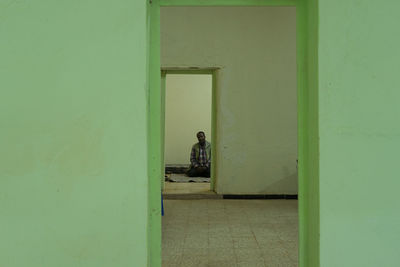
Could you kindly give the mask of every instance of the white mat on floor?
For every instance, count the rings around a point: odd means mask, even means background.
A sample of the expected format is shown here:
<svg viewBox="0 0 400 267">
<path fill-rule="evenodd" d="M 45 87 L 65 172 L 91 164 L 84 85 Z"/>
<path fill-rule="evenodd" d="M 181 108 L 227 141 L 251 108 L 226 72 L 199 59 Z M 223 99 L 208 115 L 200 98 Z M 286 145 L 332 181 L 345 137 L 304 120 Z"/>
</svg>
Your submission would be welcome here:
<svg viewBox="0 0 400 267">
<path fill-rule="evenodd" d="M 204 177 L 189 177 L 184 174 L 172 174 L 168 177 L 168 181 L 173 182 L 187 183 L 190 182 L 204 183 L 208 183 L 210 182 L 210 178 Z"/>
</svg>

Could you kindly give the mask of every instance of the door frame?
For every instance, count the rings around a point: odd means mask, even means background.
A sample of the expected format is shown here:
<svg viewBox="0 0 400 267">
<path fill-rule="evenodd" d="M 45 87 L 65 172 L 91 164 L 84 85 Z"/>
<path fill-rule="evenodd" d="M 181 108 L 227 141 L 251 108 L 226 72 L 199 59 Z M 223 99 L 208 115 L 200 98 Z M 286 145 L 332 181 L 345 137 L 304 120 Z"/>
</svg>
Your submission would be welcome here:
<svg viewBox="0 0 400 267">
<path fill-rule="evenodd" d="M 212 79 L 212 85 L 211 108 L 212 106 L 211 115 L 211 144 L 216 144 L 217 137 L 217 133 L 216 129 L 217 125 L 217 108 L 216 104 L 217 86 L 217 78 L 219 67 L 210 67 L 206 68 L 202 67 L 161 67 L 161 128 L 161 137 L 162 141 L 161 146 L 162 149 L 161 154 L 162 169 L 161 170 L 162 174 L 165 169 L 165 162 L 164 158 L 165 148 L 165 101 L 166 79 L 166 75 L 171 74 L 179 74 L 183 75 L 187 74 L 192 75 L 200 75 L 204 74 L 211 75 Z M 211 167 L 210 190 L 215 192 L 217 181 L 216 173 L 217 165 L 217 158 L 216 156 L 218 152 L 216 146 L 212 145 L 211 148 Z M 162 190 L 164 187 L 164 180 L 162 175 Z"/>
<path fill-rule="evenodd" d="M 150 0 L 148 5 L 149 27 L 148 51 L 149 61 L 148 129 L 149 133 L 148 148 L 148 173 L 149 177 L 148 190 L 149 199 L 148 234 L 148 266 L 161 266 L 161 187 L 160 178 L 162 174 L 163 163 L 161 154 L 163 141 L 162 128 L 162 103 L 160 65 L 160 7 L 177 6 L 251 6 L 255 7 L 266 6 L 276 7 L 291 6 L 296 7 L 296 31 L 298 116 L 298 172 L 299 186 L 298 190 L 299 222 L 299 267 L 314 267 L 319 266 L 319 149 L 318 132 L 318 71 L 317 67 L 318 47 L 318 24 L 317 11 L 318 0 Z"/>
</svg>

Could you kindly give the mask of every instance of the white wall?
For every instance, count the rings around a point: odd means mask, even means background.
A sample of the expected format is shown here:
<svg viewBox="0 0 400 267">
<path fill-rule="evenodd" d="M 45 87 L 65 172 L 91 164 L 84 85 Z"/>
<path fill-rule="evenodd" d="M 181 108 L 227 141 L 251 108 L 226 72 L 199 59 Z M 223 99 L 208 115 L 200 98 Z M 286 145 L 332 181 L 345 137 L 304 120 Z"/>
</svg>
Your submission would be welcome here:
<svg viewBox="0 0 400 267">
<path fill-rule="evenodd" d="M 211 143 L 211 116 L 212 84 L 212 75 L 170 74 L 166 76 L 165 121 L 165 164 L 190 164 L 190 153 L 192 145 L 197 142 L 196 133 L 199 131 L 204 131 L 206 135 L 206 139 Z"/>
<path fill-rule="evenodd" d="M 296 78 L 296 7 L 166 7 L 161 9 L 161 61 L 163 67 L 221 67 L 217 79 L 216 99 L 217 109 L 216 120 L 217 125 L 216 158 L 217 193 L 230 194 L 268 194 L 297 193 L 297 172 L 296 168 L 297 148 L 297 111 Z"/>
</svg>

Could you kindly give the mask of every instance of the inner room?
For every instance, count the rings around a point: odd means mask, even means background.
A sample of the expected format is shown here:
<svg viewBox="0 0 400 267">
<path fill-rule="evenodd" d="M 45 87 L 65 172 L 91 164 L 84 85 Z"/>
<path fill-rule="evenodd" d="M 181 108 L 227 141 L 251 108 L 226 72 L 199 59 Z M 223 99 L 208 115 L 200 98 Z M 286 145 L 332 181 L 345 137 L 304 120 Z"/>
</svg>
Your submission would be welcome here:
<svg viewBox="0 0 400 267">
<path fill-rule="evenodd" d="M 162 223 L 163 239 L 163 266 L 243 266 L 298 266 L 298 215 L 297 198 L 298 190 L 297 159 L 297 118 L 296 7 L 261 7 L 161 7 L 160 18 L 162 75 L 168 76 L 168 70 L 199 70 L 212 69 L 213 79 L 212 106 L 212 135 L 206 134 L 212 145 L 212 161 L 211 190 L 196 193 L 188 189 L 178 193 L 178 183 L 172 191 L 164 190 L 165 212 Z M 187 161 L 190 145 L 186 149 L 185 156 Z M 169 111 L 166 106 L 166 118 Z M 190 264 L 195 258 L 196 264 Z"/>
<path fill-rule="evenodd" d="M 179 187 L 182 192 L 194 193 L 192 192 L 205 192 L 210 190 L 211 170 L 212 166 L 211 161 L 211 146 L 212 102 L 212 74 L 207 74 L 203 71 L 169 71 L 165 70 L 162 77 L 165 108 L 165 136 L 164 141 L 165 183 L 164 187 L 166 191 L 173 190 L 176 192 Z M 202 145 L 198 145 L 199 141 L 197 135 L 201 138 Z M 192 183 L 203 183 L 196 185 Z"/>
</svg>

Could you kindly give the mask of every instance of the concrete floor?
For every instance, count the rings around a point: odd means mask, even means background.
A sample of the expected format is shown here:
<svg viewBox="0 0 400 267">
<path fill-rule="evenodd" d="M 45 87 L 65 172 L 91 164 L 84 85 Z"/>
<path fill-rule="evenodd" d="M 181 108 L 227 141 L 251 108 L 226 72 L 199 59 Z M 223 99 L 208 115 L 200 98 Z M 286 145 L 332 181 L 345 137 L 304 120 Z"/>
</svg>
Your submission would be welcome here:
<svg viewBox="0 0 400 267">
<path fill-rule="evenodd" d="M 182 267 L 199 266 L 233 267 L 237 266 L 256 267 L 260 266 L 275 267 L 288 267 L 297 266 L 298 256 L 298 221 L 297 200 L 235 200 L 213 199 L 204 199 L 200 200 L 164 200 L 165 214 L 162 225 L 163 237 L 162 242 L 163 256 L 162 254 L 163 267 L 176 266 Z"/>
<path fill-rule="evenodd" d="M 163 193 L 166 194 L 207 194 L 211 193 L 210 188 L 210 183 L 183 183 L 169 182 L 165 182 L 164 187 Z"/>
<path fill-rule="evenodd" d="M 213 191 L 210 190 L 210 183 L 185 183 L 169 182 L 165 182 L 164 190 L 163 191 L 163 195 L 164 199 L 219 199 L 223 197 L 217 194 Z"/>
</svg>

